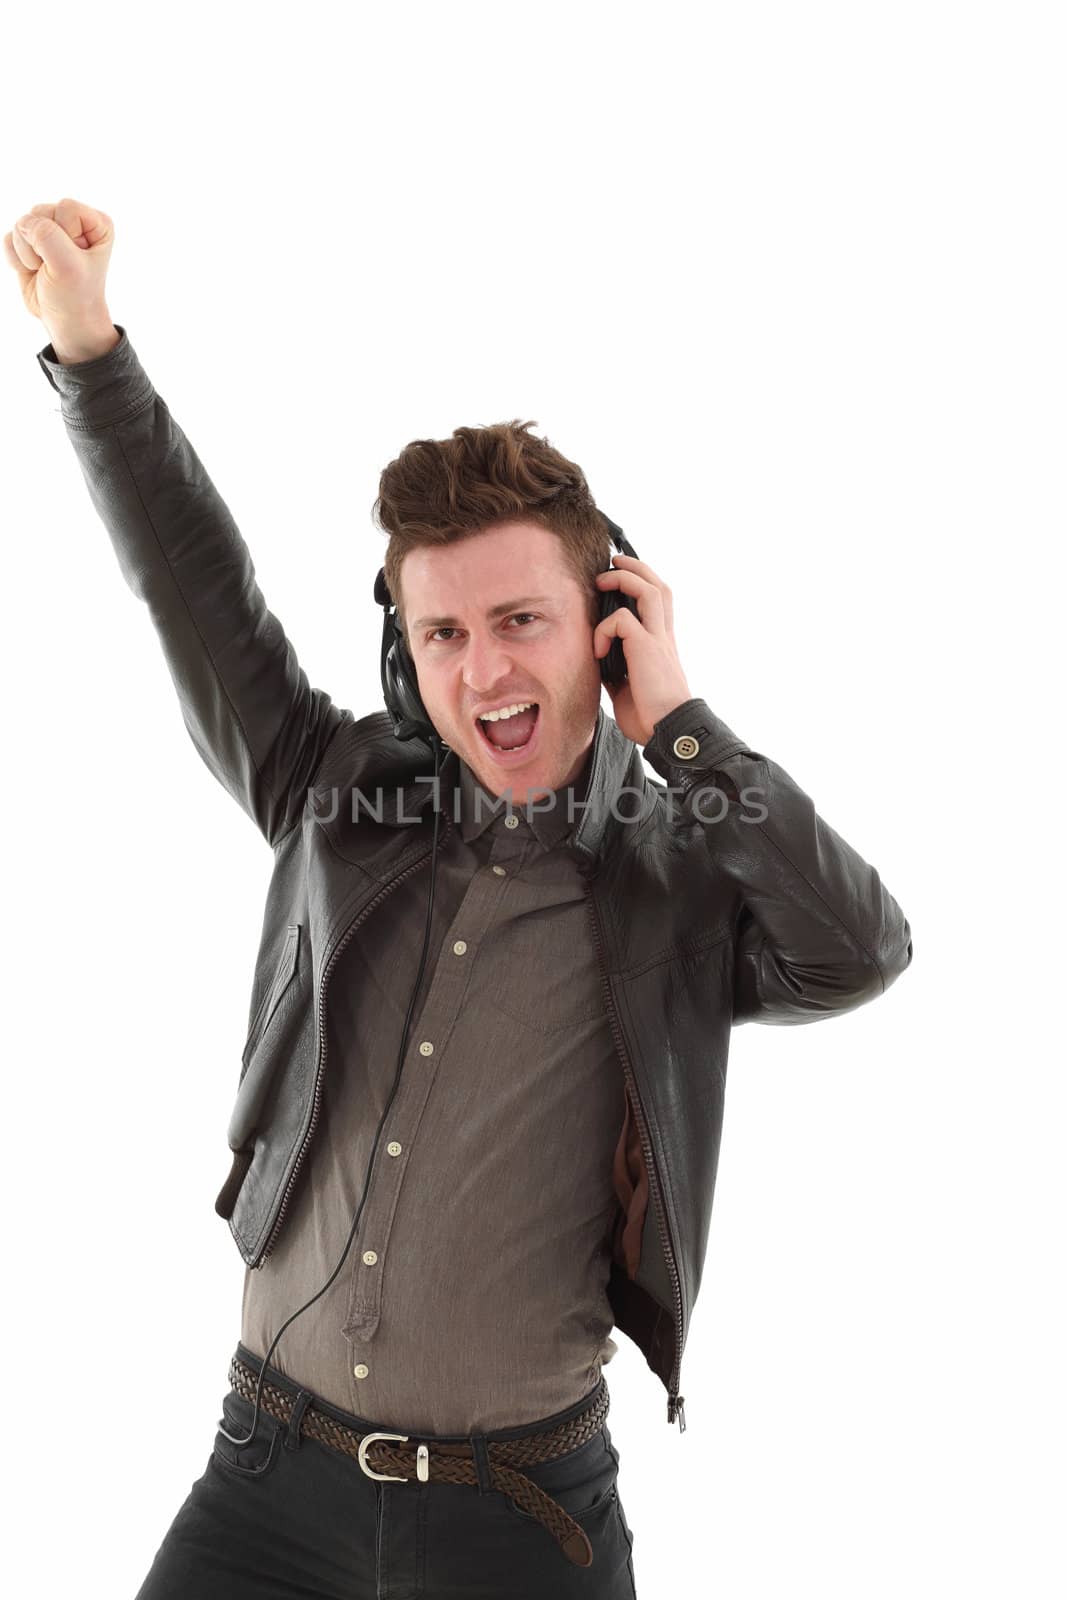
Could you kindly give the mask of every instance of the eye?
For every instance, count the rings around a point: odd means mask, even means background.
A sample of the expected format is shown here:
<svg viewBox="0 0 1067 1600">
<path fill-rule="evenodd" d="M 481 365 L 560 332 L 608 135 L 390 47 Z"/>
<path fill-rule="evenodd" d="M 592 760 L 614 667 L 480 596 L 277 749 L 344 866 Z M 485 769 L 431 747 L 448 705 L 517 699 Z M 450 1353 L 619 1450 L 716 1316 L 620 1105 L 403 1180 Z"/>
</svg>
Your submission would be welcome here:
<svg viewBox="0 0 1067 1600">
<path fill-rule="evenodd" d="M 453 634 L 458 631 L 453 627 L 445 626 L 434 630 L 427 636 L 427 641 L 432 642 L 436 641 L 436 635 L 444 633 Z M 517 618 L 529 618 L 533 620 L 537 620 L 537 614 L 524 612 L 511 614 L 507 621 L 511 621 Z M 451 642 L 450 638 L 439 642 Z"/>
</svg>

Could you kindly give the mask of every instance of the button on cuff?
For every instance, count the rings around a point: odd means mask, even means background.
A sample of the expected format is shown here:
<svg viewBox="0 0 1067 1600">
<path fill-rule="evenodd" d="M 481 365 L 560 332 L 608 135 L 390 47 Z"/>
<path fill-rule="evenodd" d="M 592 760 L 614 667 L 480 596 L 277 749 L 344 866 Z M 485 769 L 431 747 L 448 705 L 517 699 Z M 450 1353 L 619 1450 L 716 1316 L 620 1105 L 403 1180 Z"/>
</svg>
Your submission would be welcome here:
<svg viewBox="0 0 1067 1600">
<path fill-rule="evenodd" d="M 643 748 L 652 765 L 663 764 L 675 771 L 692 771 L 697 767 L 707 769 L 728 755 L 750 751 L 750 747 L 699 697 L 691 697 L 669 713 L 654 726 L 653 736 Z"/>
</svg>

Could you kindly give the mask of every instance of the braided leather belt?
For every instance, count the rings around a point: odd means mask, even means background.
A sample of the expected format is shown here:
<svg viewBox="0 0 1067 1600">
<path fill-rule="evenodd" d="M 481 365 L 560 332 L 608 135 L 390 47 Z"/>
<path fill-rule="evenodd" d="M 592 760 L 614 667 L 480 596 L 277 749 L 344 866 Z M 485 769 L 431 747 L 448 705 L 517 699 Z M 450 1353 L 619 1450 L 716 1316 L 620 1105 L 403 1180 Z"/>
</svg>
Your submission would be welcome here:
<svg viewBox="0 0 1067 1600">
<path fill-rule="evenodd" d="M 591 1566 L 594 1557 L 587 1534 L 568 1512 L 522 1471 L 519 1467 L 560 1457 L 586 1443 L 602 1426 L 610 1405 L 607 1387 L 602 1384 L 586 1410 L 549 1430 L 510 1440 L 485 1439 L 491 1486 L 506 1494 L 519 1508 L 539 1520 L 556 1541 L 565 1557 L 577 1566 Z M 361 1434 L 338 1422 L 310 1401 L 301 1416 L 298 1432 L 356 1459 L 367 1477 L 383 1480 L 479 1484 L 473 1449 L 469 1441 L 447 1443 L 431 1440 L 401 1448 L 410 1436 L 384 1432 Z M 261 1408 L 281 1423 L 288 1423 L 294 1408 L 294 1397 L 265 1380 L 261 1393 Z M 233 1389 L 254 1404 L 258 1373 L 234 1355 L 230 1362 L 229 1379 Z M 373 1449 L 376 1471 L 366 1459 Z"/>
</svg>

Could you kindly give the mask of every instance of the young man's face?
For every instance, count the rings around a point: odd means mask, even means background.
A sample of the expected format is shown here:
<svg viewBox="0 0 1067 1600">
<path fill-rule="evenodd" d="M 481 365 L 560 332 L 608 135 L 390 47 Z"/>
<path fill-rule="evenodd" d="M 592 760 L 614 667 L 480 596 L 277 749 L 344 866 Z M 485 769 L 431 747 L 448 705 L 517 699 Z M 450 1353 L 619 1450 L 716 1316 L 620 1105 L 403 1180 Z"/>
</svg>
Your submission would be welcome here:
<svg viewBox="0 0 1067 1600">
<path fill-rule="evenodd" d="M 465 761 L 486 791 L 520 806 L 544 792 L 570 784 L 579 773 L 592 741 L 601 693 L 600 666 L 593 653 L 590 600 L 566 563 L 560 538 L 536 523 L 507 521 L 447 546 L 412 550 L 403 558 L 401 584 L 410 649 L 423 702 L 442 739 Z M 494 748 L 476 714 L 525 702 L 537 703 L 532 730 L 523 747 L 510 751 Z M 493 723 L 492 730 L 511 742 L 529 717 Z M 501 615 L 489 615 L 494 608 L 507 605 Z"/>
</svg>

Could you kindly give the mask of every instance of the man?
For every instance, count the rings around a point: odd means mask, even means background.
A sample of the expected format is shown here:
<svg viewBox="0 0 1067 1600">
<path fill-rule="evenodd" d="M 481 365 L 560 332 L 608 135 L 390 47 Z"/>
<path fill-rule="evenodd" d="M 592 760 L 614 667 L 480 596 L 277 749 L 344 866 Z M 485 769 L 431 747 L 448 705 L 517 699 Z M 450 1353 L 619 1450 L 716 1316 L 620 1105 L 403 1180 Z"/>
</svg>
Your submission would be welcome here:
<svg viewBox="0 0 1067 1600">
<path fill-rule="evenodd" d="M 257 586 L 247 548 L 201 463 L 102 302 L 86 312 L 39 311 L 53 339 L 37 357 L 60 397 L 68 432 L 131 589 L 148 604 L 197 750 L 271 843 L 274 865 L 229 1141 L 232 1167 L 217 1199 L 246 1265 L 242 1328 L 211 1458 L 164 1538 L 139 1596 L 295 1594 L 635 1595 L 631 1532 L 618 1491 L 603 1372 L 616 1324 L 633 1338 L 668 1391 L 668 1420 L 685 1427 L 680 1367 L 706 1246 L 731 1026 L 749 1020 L 794 1024 L 845 1011 L 882 993 L 911 960 L 910 926 L 872 868 L 825 823 L 787 772 L 743 742 L 689 687 L 675 642 L 670 588 L 645 560 L 622 553 L 609 567 L 607 532 L 578 467 L 516 422 L 411 444 L 383 473 L 378 515 L 390 537 L 382 577 L 430 736 L 402 742 L 385 712 L 357 719 L 309 683 Z M 77 280 L 81 259 L 111 239 L 110 219 L 68 200 L 36 211 L 14 249 L 21 272 Z M 602 661 L 618 638 L 628 677 L 609 686 L 613 718 L 601 709 Z M 606 613 L 601 597 L 614 590 L 634 603 Z M 649 780 L 637 746 L 665 782 Z"/>
</svg>

